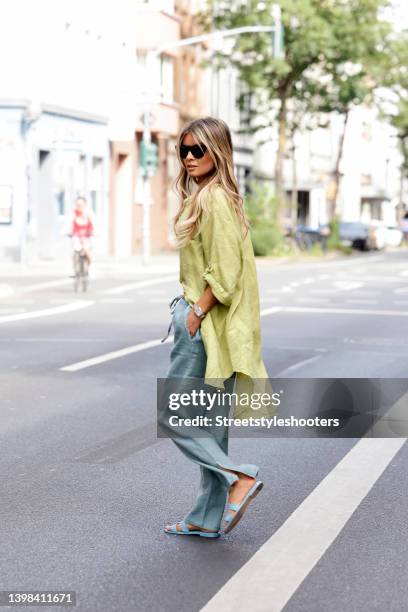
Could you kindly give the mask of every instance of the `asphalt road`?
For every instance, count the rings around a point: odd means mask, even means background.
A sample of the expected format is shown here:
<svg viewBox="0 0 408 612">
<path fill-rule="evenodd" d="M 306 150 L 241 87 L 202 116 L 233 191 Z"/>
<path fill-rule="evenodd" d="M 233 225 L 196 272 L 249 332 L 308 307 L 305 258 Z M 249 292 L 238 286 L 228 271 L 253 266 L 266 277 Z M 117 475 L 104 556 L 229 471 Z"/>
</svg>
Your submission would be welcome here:
<svg viewBox="0 0 408 612">
<path fill-rule="evenodd" d="M 225 610 L 282 610 L 286 612 L 408 612 L 407 493 L 408 445 L 388 439 L 369 459 L 360 439 L 231 439 L 229 452 L 240 463 L 255 461 L 260 465 L 264 489 L 237 528 L 226 537 L 214 541 L 164 535 L 162 524 L 180 519 L 192 504 L 198 482 L 198 468 L 187 461 L 169 440 L 156 439 L 156 378 L 165 376 L 172 343 L 154 343 L 167 333 L 169 300 L 181 291 L 174 274 L 155 274 L 146 285 L 146 276 L 105 276 L 92 279 L 88 294 L 73 294 L 71 278 L 6 278 L 11 291 L 0 299 L 1 469 L 0 526 L 1 557 L 0 590 L 75 590 L 78 612 L 111 612 Z M 408 249 L 322 262 L 287 264 L 259 263 L 264 361 L 271 377 L 401 378 L 394 400 L 406 402 L 408 369 Z M 328 506 L 318 527 L 313 522 L 321 509 L 317 504 L 319 490 Z M 282 562 L 283 578 L 279 577 L 278 549 L 298 551 Z M 233 600 L 234 575 L 244 589 L 239 602 Z M 250 569 L 263 579 L 252 588 L 248 582 Z M 339 468 L 349 484 L 340 496 Z M 309 534 L 320 546 L 309 556 Z M 282 588 L 280 599 L 274 596 L 279 580 Z M 14 606 L 19 610 L 39 609 L 33 606 Z"/>
</svg>

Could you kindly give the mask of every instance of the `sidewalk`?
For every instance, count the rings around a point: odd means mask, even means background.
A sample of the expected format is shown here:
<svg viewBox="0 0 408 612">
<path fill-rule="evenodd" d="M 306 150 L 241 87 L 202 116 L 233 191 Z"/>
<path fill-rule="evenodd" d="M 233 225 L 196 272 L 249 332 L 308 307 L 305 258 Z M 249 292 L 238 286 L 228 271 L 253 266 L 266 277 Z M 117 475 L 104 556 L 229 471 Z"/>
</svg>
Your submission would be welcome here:
<svg viewBox="0 0 408 612">
<path fill-rule="evenodd" d="M 144 265 L 140 255 L 126 258 L 120 258 L 96 256 L 93 259 L 90 270 L 90 278 L 100 278 L 108 275 L 119 276 L 159 274 L 169 274 L 178 273 L 179 267 L 178 253 L 169 253 L 167 254 L 152 255 L 148 265 Z M 58 259 L 60 260 L 40 260 L 27 265 L 17 262 L 0 262 L 0 278 L 13 277 L 33 277 L 40 276 L 53 277 L 57 276 L 68 277 L 72 274 L 72 260 Z"/>
<path fill-rule="evenodd" d="M 177 252 L 151 255 L 149 265 L 144 265 L 140 255 L 124 258 L 118 258 L 103 256 L 95 256 L 90 270 L 90 278 L 99 278 L 107 276 L 123 276 L 161 274 L 178 274 L 179 268 L 179 256 Z M 40 260 L 27 265 L 17 262 L 0 262 L 0 280 L 9 277 L 53 277 L 57 276 L 68 277 L 72 274 L 72 263 L 69 258 L 56 260 Z M 408 253 L 408 247 L 389 248 L 385 251 L 373 251 L 366 253 L 355 251 L 347 255 L 341 252 L 328 252 L 327 254 L 314 256 L 301 253 L 297 256 L 287 257 L 256 257 L 257 267 L 261 268 L 287 264 L 322 262 L 334 260 L 363 260 L 368 257 L 386 252 L 401 252 Z"/>
</svg>

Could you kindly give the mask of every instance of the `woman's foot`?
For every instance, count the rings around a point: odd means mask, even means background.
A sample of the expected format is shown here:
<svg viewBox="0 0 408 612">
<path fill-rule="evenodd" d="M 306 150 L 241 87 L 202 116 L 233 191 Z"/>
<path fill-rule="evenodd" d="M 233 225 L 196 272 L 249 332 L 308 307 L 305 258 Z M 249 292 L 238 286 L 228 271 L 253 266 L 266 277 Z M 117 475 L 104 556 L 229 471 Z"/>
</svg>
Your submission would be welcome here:
<svg viewBox="0 0 408 612">
<path fill-rule="evenodd" d="M 229 493 L 228 499 L 228 503 L 235 504 L 240 504 L 256 481 L 256 478 L 245 475 L 241 473 L 237 473 L 233 472 L 240 477 L 231 487 Z M 232 515 L 236 514 L 236 511 L 229 509 L 228 514 Z"/>
<path fill-rule="evenodd" d="M 218 531 L 216 530 L 209 530 L 189 523 L 186 525 L 189 531 L 200 531 L 210 533 L 218 533 Z M 164 528 L 164 530 L 168 532 L 172 531 L 173 527 L 175 527 L 176 531 L 182 533 L 182 527 L 180 523 L 177 523 L 174 525 L 167 524 Z"/>
</svg>

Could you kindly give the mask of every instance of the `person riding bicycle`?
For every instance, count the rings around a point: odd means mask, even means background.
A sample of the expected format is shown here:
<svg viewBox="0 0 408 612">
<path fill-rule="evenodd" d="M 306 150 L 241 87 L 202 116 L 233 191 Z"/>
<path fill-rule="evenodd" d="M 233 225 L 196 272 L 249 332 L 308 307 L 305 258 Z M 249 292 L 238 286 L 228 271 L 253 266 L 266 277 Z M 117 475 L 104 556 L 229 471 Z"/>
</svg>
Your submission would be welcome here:
<svg viewBox="0 0 408 612">
<path fill-rule="evenodd" d="M 93 211 L 87 207 L 86 199 L 80 195 L 76 200 L 72 216 L 69 223 L 68 234 L 72 239 L 74 269 L 75 271 L 75 252 L 83 250 L 89 266 L 91 261 L 92 238 L 95 232 L 95 217 Z"/>
</svg>

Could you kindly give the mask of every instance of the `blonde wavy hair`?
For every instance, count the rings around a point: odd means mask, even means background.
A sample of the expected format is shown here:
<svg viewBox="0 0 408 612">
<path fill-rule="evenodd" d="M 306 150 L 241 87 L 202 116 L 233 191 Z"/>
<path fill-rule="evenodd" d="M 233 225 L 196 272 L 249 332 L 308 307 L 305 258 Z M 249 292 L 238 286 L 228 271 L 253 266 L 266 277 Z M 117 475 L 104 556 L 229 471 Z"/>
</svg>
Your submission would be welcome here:
<svg viewBox="0 0 408 612">
<path fill-rule="evenodd" d="M 178 248 L 185 246 L 200 230 L 202 212 L 208 210 L 207 205 L 215 187 L 219 187 L 223 189 L 237 216 L 242 228 L 243 236 L 246 236 L 249 229 L 249 221 L 245 213 L 243 200 L 239 193 L 237 181 L 234 174 L 233 157 L 233 150 L 231 134 L 228 126 L 223 120 L 209 117 L 193 120 L 183 127 L 179 134 L 176 148 L 178 160 L 180 164 L 180 171 L 174 182 L 175 189 L 180 198 L 180 206 L 173 221 L 174 229 Z M 188 173 L 183 161 L 180 157 L 180 147 L 187 132 L 191 134 L 197 143 L 201 143 L 205 145 L 214 163 L 213 171 L 200 187 Z M 180 222 L 180 217 L 185 205 L 185 199 L 191 197 L 191 210 L 188 217 Z"/>
</svg>

